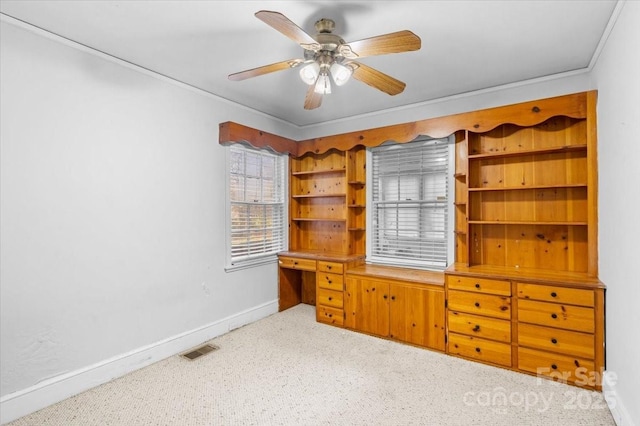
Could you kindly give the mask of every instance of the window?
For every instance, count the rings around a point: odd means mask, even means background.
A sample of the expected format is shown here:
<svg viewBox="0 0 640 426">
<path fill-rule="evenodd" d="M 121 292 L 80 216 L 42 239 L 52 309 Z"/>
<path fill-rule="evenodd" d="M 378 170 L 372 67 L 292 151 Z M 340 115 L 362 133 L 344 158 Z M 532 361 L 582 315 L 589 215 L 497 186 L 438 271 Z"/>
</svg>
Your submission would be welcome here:
<svg viewBox="0 0 640 426">
<path fill-rule="evenodd" d="M 369 170 L 368 182 L 372 183 L 369 187 L 370 222 L 367 228 L 372 231 L 367 235 L 367 260 L 372 263 L 410 266 L 428 269 L 444 270 L 448 265 L 451 240 L 450 231 L 449 187 L 448 182 L 450 157 L 453 151 L 447 138 L 436 140 L 423 140 L 405 144 L 388 145 L 370 149 L 368 164 L 372 165 Z"/>
<path fill-rule="evenodd" d="M 274 260 L 276 252 L 283 250 L 285 238 L 285 177 L 285 156 L 247 148 L 240 145 L 233 145 L 228 148 L 228 171 L 227 258 L 227 269 L 235 269 Z"/>
</svg>

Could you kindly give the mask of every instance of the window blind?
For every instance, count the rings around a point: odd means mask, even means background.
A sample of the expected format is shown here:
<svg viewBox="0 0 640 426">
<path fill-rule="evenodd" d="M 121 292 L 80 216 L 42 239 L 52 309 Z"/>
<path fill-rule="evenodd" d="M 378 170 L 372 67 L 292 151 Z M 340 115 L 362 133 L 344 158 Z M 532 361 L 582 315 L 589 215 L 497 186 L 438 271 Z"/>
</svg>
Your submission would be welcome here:
<svg viewBox="0 0 640 426">
<path fill-rule="evenodd" d="M 284 179 L 285 166 L 284 157 L 235 145 L 230 147 L 229 181 L 230 221 L 230 264 L 235 265 L 241 262 L 277 253 L 283 249 L 285 236 Z"/>
<path fill-rule="evenodd" d="M 371 242 L 368 260 L 372 262 L 409 265 L 431 269 L 445 269 L 447 265 L 448 175 L 449 152 L 446 140 L 430 140 L 372 148 L 372 231 L 369 235 Z"/>
</svg>

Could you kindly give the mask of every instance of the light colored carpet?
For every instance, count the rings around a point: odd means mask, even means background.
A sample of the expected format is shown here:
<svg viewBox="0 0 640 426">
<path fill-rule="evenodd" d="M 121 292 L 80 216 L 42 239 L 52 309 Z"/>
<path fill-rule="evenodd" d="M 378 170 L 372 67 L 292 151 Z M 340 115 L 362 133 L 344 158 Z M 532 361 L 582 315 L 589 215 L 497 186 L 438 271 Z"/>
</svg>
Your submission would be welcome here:
<svg viewBox="0 0 640 426">
<path fill-rule="evenodd" d="M 614 425 L 613 419 L 600 394 L 402 344 L 316 323 L 314 307 L 299 305 L 212 340 L 220 349 L 193 361 L 174 356 L 15 421 L 11 426 L 34 425 L 331 425 L 524 425 Z"/>
</svg>

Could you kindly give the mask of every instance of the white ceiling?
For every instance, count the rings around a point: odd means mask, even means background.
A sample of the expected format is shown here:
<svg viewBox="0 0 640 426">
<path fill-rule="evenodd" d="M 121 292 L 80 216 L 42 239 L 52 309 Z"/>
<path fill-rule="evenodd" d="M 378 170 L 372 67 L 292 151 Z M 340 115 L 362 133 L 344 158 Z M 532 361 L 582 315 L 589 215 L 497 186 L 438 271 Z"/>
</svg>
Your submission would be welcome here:
<svg viewBox="0 0 640 426">
<path fill-rule="evenodd" d="M 589 68 L 616 4 L 616 0 L 524 1 L 167 1 L 76 1 L 9 1 L 1 0 L 0 11 L 4 14 L 99 51 L 299 126 L 303 126 L 431 100 L 529 79 Z M 235 82 L 227 80 L 230 73 L 303 56 L 301 47 L 254 16 L 258 10 L 279 11 L 311 35 L 315 34 L 314 22 L 323 17 L 336 21 L 336 32 L 347 42 L 407 29 L 421 37 L 422 47 L 419 51 L 365 58 L 360 61 L 405 82 L 407 86 L 403 93 L 393 97 L 354 80 L 325 97 L 320 108 L 309 111 L 302 109 L 307 87 L 297 75 L 296 68 Z"/>
</svg>

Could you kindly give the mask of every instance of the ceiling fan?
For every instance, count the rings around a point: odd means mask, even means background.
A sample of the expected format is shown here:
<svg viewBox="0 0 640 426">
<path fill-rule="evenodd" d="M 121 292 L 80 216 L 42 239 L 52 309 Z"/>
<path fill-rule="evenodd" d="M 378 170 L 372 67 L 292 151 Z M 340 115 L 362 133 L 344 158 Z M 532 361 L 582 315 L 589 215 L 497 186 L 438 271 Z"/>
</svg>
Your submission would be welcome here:
<svg viewBox="0 0 640 426">
<path fill-rule="evenodd" d="M 333 33 L 335 22 L 330 19 L 320 19 L 315 24 L 317 33 L 313 38 L 281 13 L 263 10 L 255 13 L 256 17 L 297 43 L 304 49 L 304 59 L 292 59 L 228 75 L 229 80 L 237 81 L 295 67 L 300 67 L 300 77 L 309 86 L 305 99 L 304 108 L 308 110 L 318 108 L 321 104 L 323 95 L 331 93 L 331 78 L 337 87 L 345 84 L 351 77 L 390 95 L 400 94 L 405 89 L 405 83 L 353 59 L 370 56 L 419 50 L 421 46 L 421 39 L 410 31 L 405 30 L 347 43 L 338 35 Z"/>
</svg>

